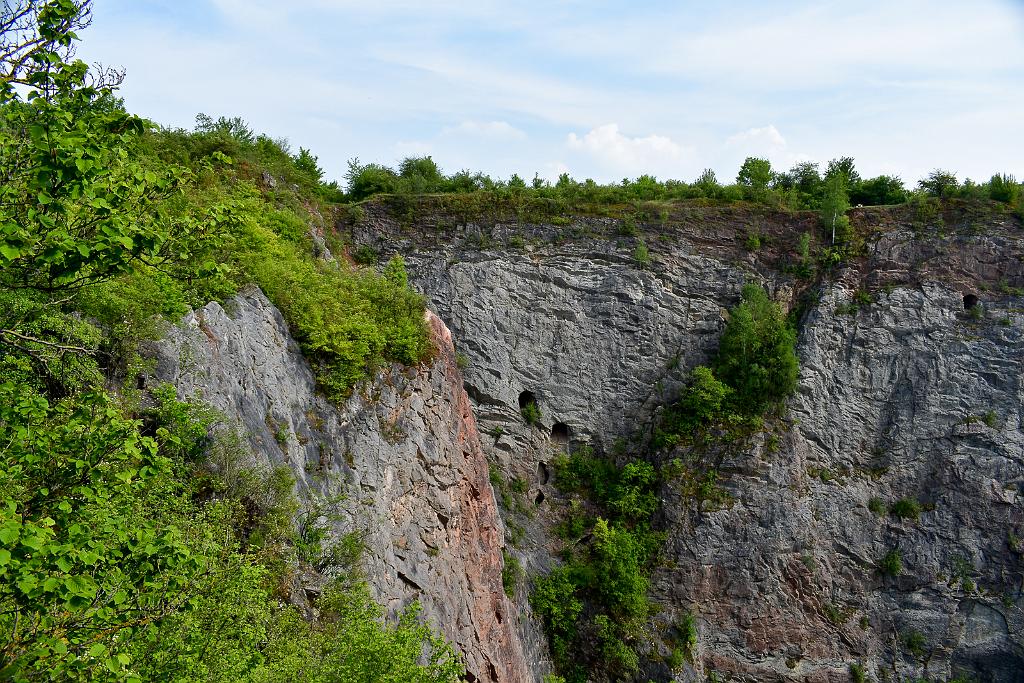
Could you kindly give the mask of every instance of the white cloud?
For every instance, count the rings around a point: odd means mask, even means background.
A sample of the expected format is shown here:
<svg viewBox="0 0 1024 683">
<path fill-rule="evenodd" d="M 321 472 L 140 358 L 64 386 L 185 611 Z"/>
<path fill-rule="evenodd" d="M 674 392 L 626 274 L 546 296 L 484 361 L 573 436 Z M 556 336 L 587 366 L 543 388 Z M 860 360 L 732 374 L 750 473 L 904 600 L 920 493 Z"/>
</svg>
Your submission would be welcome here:
<svg viewBox="0 0 1024 683">
<path fill-rule="evenodd" d="M 746 150 L 769 150 L 773 152 L 783 151 L 787 146 L 786 141 L 773 124 L 763 127 L 749 129 L 731 136 L 726 141 L 726 146 Z"/>
<path fill-rule="evenodd" d="M 528 137 L 526 133 L 505 121 L 488 121 L 484 122 L 474 121 L 465 121 L 456 126 L 444 128 L 440 134 L 445 136 L 483 138 L 501 140 L 523 140 Z"/>
<path fill-rule="evenodd" d="M 640 137 L 631 137 L 620 132 L 618 124 L 610 123 L 592 129 L 581 137 L 574 133 L 568 135 L 566 143 L 570 150 L 584 153 L 613 173 L 637 175 L 647 173 L 678 174 L 681 165 L 692 157 L 692 151 L 668 137 L 659 135 L 651 135 Z"/>
</svg>

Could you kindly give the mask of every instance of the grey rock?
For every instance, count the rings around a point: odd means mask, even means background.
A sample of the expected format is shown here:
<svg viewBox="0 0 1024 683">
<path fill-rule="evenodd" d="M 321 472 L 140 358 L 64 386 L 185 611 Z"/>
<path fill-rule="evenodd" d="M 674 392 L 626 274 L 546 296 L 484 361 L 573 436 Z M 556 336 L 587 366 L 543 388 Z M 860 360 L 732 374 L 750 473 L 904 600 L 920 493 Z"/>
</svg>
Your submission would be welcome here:
<svg viewBox="0 0 1024 683">
<path fill-rule="evenodd" d="M 504 595 L 501 577 L 502 530 L 474 420 L 456 364 L 449 334 L 436 315 L 429 318 L 438 353 L 432 364 L 414 368 L 387 367 L 339 407 L 316 394 L 314 376 L 281 316 L 260 291 L 252 289 L 232 299 L 224 308 L 214 302 L 187 316 L 156 348 L 157 378 L 174 384 L 180 397 L 201 400 L 222 412 L 247 438 L 257 467 L 289 466 L 297 481 L 297 492 L 307 509 L 343 494 L 336 534 L 360 532 L 366 547 L 364 570 L 375 597 L 393 612 L 418 599 L 426 619 L 464 654 L 469 672 L 479 681 L 521 681 L 527 678 L 522 650 L 514 628 L 518 610 Z M 319 590 L 312 579 L 293 590 L 294 602 L 309 615 L 313 612 L 308 593 Z"/>
<path fill-rule="evenodd" d="M 1021 431 L 1024 300 L 999 289 L 1024 286 L 1024 245 L 1018 224 L 1009 221 L 982 234 L 926 235 L 888 223 L 874 235 L 857 267 L 838 271 L 806 315 L 799 347 L 802 374 L 786 418 L 769 422 L 767 433 L 718 464 L 732 504 L 702 511 L 667 485 L 664 491 L 665 558 L 653 577 L 652 597 L 662 606 L 651 633 L 666 632 L 688 610 L 699 617 L 697 664 L 677 674 L 678 680 L 701 680 L 713 670 L 737 680 L 847 681 L 850 663 L 862 662 L 871 678 L 971 674 L 995 681 L 1024 681 L 1021 553 L 1010 548 L 1011 532 L 1023 537 L 1024 436 Z M 572 440 L 609 448 L 618 438 L 641 442 L 661 406 L 677 395 L 690 368 L 709 359 L 743 281 L 762 282 L 784 305 L 795 305 L 802 285 L 779 271 L 787 253 L 749 254 L 738 248 L 747 227 L 711 210 L 679 228 L 644 226 L 654 263 L 642 270 L 630 257 L 632 241 L 586 233 L 608 231 L 607 219 L 579 219 L 569 239 L 559 227 L 426 218 L 410 232 L 384 212 L 370 211 L 353 236 L 384 254 L 403 253 L 413 281 L 450 327 L 467 364 L 464 374 L 490 461 L 505 480 L 527 480 L 527 496 L 507 495 L 501 510 L 509 529 L 521 528 L 514 551 L 533 576 L 556 564 L 552 525 L 559 519 L 561 499 L 551 482 L 551 460 L 563 446 L 550 434 L 555 421 L 569 425 Z M 523 619 L 520 632 L 535 679 L 549 671 L 543 636 L 535 621 Z M 872 496 L 890 503 L 909 496 L 925 505 L 919 521 L 874 516 L 866 507 Z M 792 244 L 815 225 L 797 222 L 770 228 L 774 245 Z M 526 425 L 519 412 L 522 391 L 535 393 L 542 413 L 540 428 Z M 902 553 L 903 575 L 884 578 L 877 569 L 879 558 L 895 547 Z M 862 288 L 871 290 L 877 301 L 852 315 L 840 313 Z M 914 631 L 924 636 L 924 658 L 909 654 L 903 640 Z M 965 295 L 981 297 L 984 317 L 977 321 L 965 312 Z M 863 209 L 856 221 L 890 221 L 889 214 Z M 668 669 L 655 667 L 647 673 L 663 681 Z M 501 247 L 516 233 L 523 248 Z M 667 655 L 669 645 L 655 641 L 651 650 Z M 518 597 L 524 615 L 530 615 L 523 590 Z M 981 420 L 991 410 L 995 427 Z"/>
</svg>

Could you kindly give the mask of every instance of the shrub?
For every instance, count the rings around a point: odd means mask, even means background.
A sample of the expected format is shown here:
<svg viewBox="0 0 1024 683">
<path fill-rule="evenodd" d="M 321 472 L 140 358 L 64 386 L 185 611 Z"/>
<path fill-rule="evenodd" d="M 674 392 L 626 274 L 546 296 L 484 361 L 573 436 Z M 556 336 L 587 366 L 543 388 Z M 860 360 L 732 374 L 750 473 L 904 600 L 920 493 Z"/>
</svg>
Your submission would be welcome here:
<svg viewBox="0 0 1024 683">
<path fill-rule="evenodd" d="M 925 653 L 927 643 L 923 634 L 915 630 L 909 630 L 903 634 L 903 643 L 908 652 L 917 657 L 922 657 Z"/>
<path fill-rule="evenodd" d="M 690 380 L 677 408 L 672 411 L 671 417 L 675 422 L 674 429 L 681 431 L 691 431 L 703 425 L 716 422 L 720 419 L 733 393 L 733 389 L 717 379 L 711 369 L 705 366 L 697 366 L 690 372 Z"/>
<path fill-rule="evenodd" d="M 336 263 L 317 262 L 308 258 L 294 245 L 282 240 L 261 226 L 250 224 L 239 259 L 243 271 L 257 283 L 285 316 L 290 328 L 316 372 L 319 385 L 331 400 L 344 400 L 357 382 L 368 377 L 375 368 L 389 360 L 412 366 L 427 357 L 432 349 L 423 316 L 424 304 L 422 297 L 408 288 L 401 261 L 391 261 L 382 275 Z"/>
<path fill-rule="evenodd" d="M 783 399 L 795 389 L 798 371 L 798 364 L 794 348 L 796 339 L 795 331 L 789 326 L 779 306 L 768 298 L 763 289 L 754 284 L 743 287 L 741 303 L 731 310 L 729 321 L 722 336 L 714 369 L 717 376 L 735 392 L 736 404 L 747 414 L 760 413 L 770 405 Z"/>
<path fill-rule="evenodd" d="M 878 516 L 882 516 L 886 514 L 887 510 L 883 500 L 877 497 L 872 497 L 868 503 L 868 509 L 874 514 Z"/>
<path fill-rule="evenodd" d="M 584 606 L 577 596 L 577 587 L 570 577 L 569 568 L 562 567 L 545 576 L 536 579 L 529 600 L 534 611 L 545 627 L 552 653 L 556 660 L 562 667 L 568 665 L 571 654 L 570 648 L 576 636 L 577 622 Z"/>
<path fill-rule="evenodd" d="M 899 549 L 892 549 L 880 560 L 879 568 L 883 575 L 894 577 L 899 576 L 902 572 L 903 567 L 901 554 Z"/>
<path fill-rule="evenodd" d="M 869 206 L 874 205 L 889 205 L 906 203 L 909 194 L 899 177 L 882 175 L 875 178 L 859 182 L 851 187 L 849 199 L 851 203 Z"/>
<path fill-rule="evenodd" d="M 1002 202 L 1011 205 L 1015 204 L 1019 198 L 1021 186 L 1017 183 L 1012 175 L 998 174 L 992 176 L 989 182 L 988 187 L 989 196 L 992 200 Z"/>
<path fill-rule="evenodd" d="M 677 624 L 677 628 L 680 636 L 680 648 L 688 661 L 694 661 L 698 640 L 698 636 L 695 616 L 690 612 L 686 612 Z"/>
<path fill-rule="evenodd" d="M 541 413 L 536 401 L 531 401 L 524 404 L 521 409 L 521 413 L 527 425 L 535 426 L 539 424 L 541 419 Z"/>
<path fill-rule="evenodd" d="M 647 267 L 651 262 L 651 258 L 646 243 L 641 239 L 639 239 L 633 252 L 633 257 L 636 263 L 642 268 Z"/>
<path fill-rule="evenodd" d="M 889 513 L 902 519 L 911 519 L 915 521 L 919 519 L 922 510 L 922 506 L 916 499 L 908 498 L 903 498 L 893 503 L 889 508 Z"/>
<path fill-rule="evenodd" d="M 515 594 L 519 579 L 523 572 L 521 564 L 516 556 L 510 554 L 506 552 L 503 555 L 502 583 L 506 594 L 509 598 L 515 598 Z"/>
</svg>

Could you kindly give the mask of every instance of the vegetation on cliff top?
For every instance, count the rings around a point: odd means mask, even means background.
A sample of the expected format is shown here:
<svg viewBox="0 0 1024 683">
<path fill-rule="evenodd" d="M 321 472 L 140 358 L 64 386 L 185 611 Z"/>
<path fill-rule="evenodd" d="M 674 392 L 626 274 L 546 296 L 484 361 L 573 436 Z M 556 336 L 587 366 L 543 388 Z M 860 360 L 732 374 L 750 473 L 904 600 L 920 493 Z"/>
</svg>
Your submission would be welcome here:
<svg viewBox="0 0 1024 683">
<path fill-rule="evenodd" d="M 88 3 L 70 0 L 24 0 L 5 6 L 0 94 L 0 394 L 0 678 L 7 680 L 335 680 L 455 681 L 464 670 L 453 650 L 420 623 L 414 606 L 393 623 L 385 620 L 360 580 L 356 552 L 334 552 L 300 536 L 292 520 L 297 508 L 290 472 L 251 470 L 243 439 L 208 410 L 176 400 L 172 389 L 138 391 L 136 379 L 148 366 L 138 352 L 140 340 L 156 336 L 189 307 L 229 296 L 250 282 L 260 284 L 285 313 L 329 394 L 340 398 L 383 361 L 416 362 L 428 352 L 422 301 L 408 290 L 400 260 L 379 273 L 313 257 L 319 202 L 333 191 L 320 183 L 314 158 L 305 149 L 293 157 L 283 144 L 249 134 L 236 121 L 201 122 L 197 132 L 159 130 L 127 112 L 114 96 L 118 73 L 97 74 L 72 57 L 74 31 L 89 23 Z M 309 622 L 281 599 L 297 562 L 323 560 L 334 579 L 319 600 L 319 619 Z M 277 189 L 256 182 L 269 169 Z"/>
<path fill-rule="evenodd" d="M 1023 213 L 1021 182 L 1006 174 L 994 174 L 988 182 L 960 181 L 949 171 L 935 170 L 910 190 L 899 177 L 884 175 L 866 179 L 857 172 L 852 157 L 843 157 L 830 161 L 823 172 L 815 162 L 800 162 L 787 171 L 774 170 L 768 160 L 752 157 L 745 160 L 733 183 L 722 183 L 710 169 L 692 182 L 659 179 L 649 175 L 624 179 L 619 183 L 600 184 L 590 179 L 579 181 L 564 173 L 553 183 L 536 176 L 529 182 L 514 174 L 507 180 L 495 179 L 483 173 L 464 170 L 446 176 L 430 157 L 408 157 L 395 169 L 376 163 L 362 164 L 357 158 L 349 163 L 344 200 L 357 203 L 376 195 L 405 197 L 428 194 L 453 195 L 483 194 L 486 204 L 515 200 L 542 200 L 554 203 L 564 212 L 589 206 L 692 200 L 723 203 L 746 201 L 782 209 L 820 211 L 831 225 L 851 205 L 875 206 L 903 204 L 915 197 L 956 198 L 999 202 Z"/>
</svg>

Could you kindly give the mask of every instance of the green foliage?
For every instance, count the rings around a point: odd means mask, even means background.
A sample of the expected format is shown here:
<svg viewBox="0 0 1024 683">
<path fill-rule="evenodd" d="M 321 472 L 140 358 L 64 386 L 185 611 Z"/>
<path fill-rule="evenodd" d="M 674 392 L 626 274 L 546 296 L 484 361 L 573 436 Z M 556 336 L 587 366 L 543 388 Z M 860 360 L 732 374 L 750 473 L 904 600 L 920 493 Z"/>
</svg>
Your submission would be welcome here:
<svg viewBox="0 0 1024 683">
<path fill-rule="evenodd" d="M 561 454 L 555 461 L 555 483 L 564 492 L 585 495 L 601 513 L 593 517 L 587 515 L 579 499 L 574 500 L 566 519 L 558 527 L 561 537 L 575 541 L 568 565 L 558 570 L 558 581 L 564 582 L 562 594 L 564 600 L 585 600 L 593 616 L 579 625 L 585 632 L 546 630 L 552 647 L 576 653 L 576 659 L 567 656 L 557 661 L 559 670 L 573 680 L 584 680 L 586 669 L 627 674 L 635 670 L 638 660 L 633 643 L 650 610 L 647 595 L 650 567 L 662 536 L 651 531 L 650 525 L 658 505 L 657 490 L 662 479 L 651 464 L 643 461 L 632 461 L 619 468 L 608 458 L 596 457 L 589 447 L 580 447 L 570 454 Z M 597 642 L 594 649 L 584 646 L 590 642 Z M 581 660 L 581 649 L 590 654 Z"/>
<path fill-rule="evenodd" d="M 773 180 L 774 176 L 769 160 L 752 157 L 747 157 L 743 163 L 737 175 L 737 183 L 744 188 L 745 197 L 753 199 L 762 199 L 766 196 L 769 183 Z"/>
<path fill-rule="evenodd" d="M 369 376 L 375 368 L 387 361 L 395 361 L 409 365 L 418 363 L 430 353 L 431 346 L 423 317 L 423 299 L 409 289 L 401 259 L 391 260 L 381 276 L 367 270 L 351 269 L 342 264 L 312 261 L 292 243 L 283 240 L 251 219 L 237 253 L 240 270 L 252 278 L 284 314 L 294 335 L 317 372 L 318 383 L 332 400 L 343 400 L 357 382 Z"/>
<path fill-rule="evenodd" d="M 52 674 L 77 679 L 96 665 L 95 659 L 116 673 L 126 667 L 122 648 L 114 638 L 96 639 L 96 633 L 118 634 L 174 610 L 204 568 L 201 551 L 208 540 L 188 536 L 189 509 L 175 494 L 174 464 L 165 451 L 182 446 L 181 440 L 162 427 L 155 438 L 141 435 L 141 422 L 125 418 L 111 399 L 97 392 L 53 404 L 37 393 L 7 382 L 0 386 L 0 428 L 14 438 L 4 452 L 0 485 L 0 599 L 4 661 L 0 668 L 16 679 L 39 667 L 57 667 Z"/>
<path fill-rule="evenodd" d="M 183 168 L 167 165 L 155 169 L 139 161 L 136 152 L 148 123 L 127 113 L 114 102 L 111 89 L 87 86 L 87 68 L 83 62 L 63 63 L 57 52 L 45 52 L 39 60 L 47 66 L 33 71 L 28 90 L 15 90 L 8 83 L 0 87 L 0 187 L 0 285 L 54 291 L 77 288 L 127 272 L 136 262 L 158 265 L 173 262 L 195 271 L 216 270 L 219 266 L 203 257 L 203 243 L 216 237 L 228 216 L 214 208 L 202 213 L 166 212 L 162 207 L 190 181 L 190 174 Z M 39 16 L 39 33 L 54 32 L 68 16 L 78 14 L 78 6 L 70 2 L 53 2 Z"/>
<path fill-rule="evenodd" d="M 959 183 L 956 177 L 953 173 L 940 169 L 936 169 L 930 173 L 927 177 L 921 180 L 918 185 L 920 190 L 933 197 L 942 198 L 952 197 L 959 188 Z"/>
<path fill-rule="evenodd" d="M 667 412 L 661 429 L 668 435 L 690 433 L 705 425 L 714 423 L 722 419 L 734 392 L 732 388 L 719 380 L 711 369 L 705 366 L 697 366 L 691 371 L 689 382 L 680 401 Z"/>
<path fill-rule="evenodd" d="M 648 614 L 648 604 L 646 598 L 648 582 L 641 569 L 648 556 L 647 549 L 643 539 L 619 525 L 610 525 L 606 520 L 598 518 L 593 529 L 594 543 L 592 547 L 593 557 L 591 568 L 594 574 L 594 586 L 602 603 L 619 622 L 639 623 Z"/>
<path fill-rule="evenodd" d="M 886 553 L 879 563 L 879 569 L 883 575 L 894 577 L 898 576 L 902 573 L 903 567 L 902 560 L 902 556 L 899 549 L 893 549 Z"/>
<path fill-rule="evenodd" d="M 872 497 L 868 503 L 868 509 L 874 514 L 878 516 L 884 516 L 887 512 L 886 506 L 883 500 L 877 497 Z"/>
<path fill-rule="evenodd" d="M 506 552 L 503 555 L 502 581 L 505 592 L 508 597 L 514 599 L 517 587 L 523 572 L 521 564 L 517 557 Z"/>
<path fill-rule="evenodd" d="M 909 195 L 902 181 L 896 176 L 881 175 L 877 177 L 854 184 L 850 189 L 849 201 L 853 204 L 869 206 L 874 205 L 889 205 L 906 203 Z"/>
<path fill-rule="evenodd" d="M 332 543 L 325 524 L 332 512 L 314 507 L 299 517 L 289 470 L 253 471 L 240 439 L 210 411 L 178 400 L 167 386 L 151 391 L 152 407 L 144 410 L 133 378 L 143 368 L 136 346 L 193 305 L 226 295 L 255 280 L 272 293 L 333 389 L 349 386 L 383 360 L 419 361 L 428 348 L 421 301 L 408 290 L 402 261 L 389 262 L 382 274 L 314 261 L 304 214 L 322 192 L 315 158 L 306 149 L 293 158 L 283 144 L 254 134 L 241 119 L 199 117 L 197 132 L 159 131 L 123 111 L 109 87 L 89 85 L 85 64 L 64 60 L 74 38 L 69 27 L 86 25 L 84 3 L 54 0 L 38 4 L 37 42 L 27 27 L 25 39 L 38 58 L 0 89 L 0 278 L 0 434 L 0 678 L 7 680 L 162 680 L 459 681 L 464 668 L 447 645 L 419 623 L 415 607 L 388 623 L 359 582 L 359 535 L 351 533 Z M 280 600 L 285 568 L 299 559 L 339 575 L 316 605 L 321 618 L 311 624 Z M 302 185 L 274 191 L 282 179 Z M 279 180 L 260 176 L 271 165 Z"/>
<path fill-rule="evenodd" d="M 907 651 L 917 657 L 923 657 L 927 646 L 927 642 L 923 634 L 915 630 L 909 630 L 903 634 L 902 638 L 903 644 Z"/>
<path fill-rule="evenodd" d="M 1021 186 L 1012 175 L 996 174 L 991 177 L 988 186 L 988 192 L 989 196 L 992 200 L 1005 203 L 1011 205 L 1016 205 L 1021 196 Z"/>
<path fill-rule="evenodd" d="M 536 578 L 529 599 L 534 612 L 544 625 L 553 657 L 562 670 L 573 669 L 571 658 L 571 647 L 576 637 L 578 620 L 583 610 L 583 604 L 577 594 L 577 585 L 570 576 L 571 568 L 564 567 L 554 570 L 546 576 Z"/>
<path fill-rule="evenodd" d="M 299 155 L 296 156 L 294 164 L 297 170 L 308 175 L 314 182 L 318 183 L 322 180 L 324 172 L 318 165 L 318 158 L 311 153 L 310 150 L 300 147 Z"/>
<path fill-rule="evenodd" d="M 734 399 L 741 410 L 751 413 L 758 413 L 789 395 L 796 387 L 798 364 L 795 352 L 795 331 L 789 326 L 778 305 L 771 301 L 763 289 L 754 285 L 744 286 L 740 304 L 731 310 L 729 321 L 722 336 L 714 370 L 715 375 L 735 391 Z"/>
<path fill-rule="evenodd" d="M 922 506 L 916 499 L 910 498 L 902 498 L 893 503 L 889 508 L 889 513 L 894 516 L 904 519 L 911 519 L 916 522 L 919 518 L 922 510 Z"/>
<path fill-rule="evenodd" d="M 529 401 L 522 406 L 521 413 L 527 425 L 535 426 L 539 424 L 541 419 L 541 413 L 538 404 L 534 401 Z"/>
<path fill-rule="evenodd" d="M 644 268 L 650 265 L 651 259 L 646 243 L 641 239 L 639 239 L 633 252 L 633 258 L 637 265 Z"/>
<path fill-rule="evenodd" d="M 850 679 L 852 683 L 865 683 L 866 679 L 866 675 L 864 667 L 858 663 L 851 663 L 849 666 Z"/>
<path fill-rule="evenodd" d="M 676 624 L 676 628 L 679 634 L 679 649 L 688 661 L 694 661 L 698 640 L 697 626 L 696 619 L 691 612 L 686 612 Z"/>
<path fill-rule="evenodd" d="M 849 210 L 848 180 L 845 174 L 838 173 L 826 178 L 823 197 L 820 204 L 819 213 L 821 222 L 830 236 L 830 244 L 844 243 L 849 240 L 849 220 L 845 213 Z"/>
</svg>

